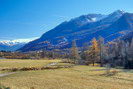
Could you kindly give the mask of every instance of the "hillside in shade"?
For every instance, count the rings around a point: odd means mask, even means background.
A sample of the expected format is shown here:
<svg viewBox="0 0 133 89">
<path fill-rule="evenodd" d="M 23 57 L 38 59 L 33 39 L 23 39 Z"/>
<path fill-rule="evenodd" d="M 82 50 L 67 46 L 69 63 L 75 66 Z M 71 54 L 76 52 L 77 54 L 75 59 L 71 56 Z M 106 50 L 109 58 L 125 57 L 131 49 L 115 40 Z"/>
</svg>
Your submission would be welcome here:
<svg viewBox="0 0 133 89">
<path fill-rule="evenodd" d="M 69 48 L 71 45 L 72 40 L 76 40 L 78 46 L 81 47 L 85 42 L 89 42 L 93 37 L 97 38 L 100 36 L 104 37 L 106 42 L 111 41 L 112 41 L 118 38 L 126 35 L 133 31 L 133 14 L 129 13 L 119 10 L 116 11 L 108 15 L 97 14 L 93 14 L 83 15 L 74 19 L 69 20 L 71 21 L 66 21 L 57 26 L 49 31 L 43 34 L 40 38 L 33 41 L 27 44 L 23 47 L 18 50 L 23 52 L 28 51 L 32 51 L 44 49 L 50 50 L 53 49 L 58 49 Z"/>
</svg>

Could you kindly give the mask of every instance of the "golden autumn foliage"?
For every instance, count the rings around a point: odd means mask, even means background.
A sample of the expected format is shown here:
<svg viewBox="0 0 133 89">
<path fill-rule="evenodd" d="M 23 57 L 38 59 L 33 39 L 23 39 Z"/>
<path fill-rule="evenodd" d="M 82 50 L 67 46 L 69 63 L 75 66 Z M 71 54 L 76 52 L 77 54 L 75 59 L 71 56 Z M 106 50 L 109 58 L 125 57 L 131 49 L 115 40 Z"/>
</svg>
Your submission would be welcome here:
<svg viewBox="0 0 133 89">
<path fill-rule="evenodd" d="M 91 42 L 92 44 L 89 49 L 89 51 L 88 49 L 85 53 L 85 56 L 87 60 L 89 63 L 90 65 L 90 63 L 94 64 L 95 62 L 99 61 L 99 51 L 100 51 L 98 46 L 98 42 L 94 37 Z"/>
</svg>

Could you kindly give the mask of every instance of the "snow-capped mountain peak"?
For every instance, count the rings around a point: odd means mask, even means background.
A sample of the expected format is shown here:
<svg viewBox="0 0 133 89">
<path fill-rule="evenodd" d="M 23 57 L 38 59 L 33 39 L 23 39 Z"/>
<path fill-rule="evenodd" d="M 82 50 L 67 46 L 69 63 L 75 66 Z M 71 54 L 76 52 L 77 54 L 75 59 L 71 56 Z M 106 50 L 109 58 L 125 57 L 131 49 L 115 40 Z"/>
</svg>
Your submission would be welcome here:
<svg viewBox="0 0 133 89">
<path fill-rule="evenodd" d="M 117 10 L 115 11 L 108 16 L 112 16 L 119 17 L 126 13 L 125 11 L 121 10 Z"/>
<path fill-rule="evenodd" d="M 0 43 L 0 52 L 1 50 L 6 51 L 14 51 L 22 47 L 29 42 L 34 40 L 38 38 L 39 37 L 35 37 L 31 38 L 21 39 L 7 40 L 1 40 Z"/>
<path fill-rule="evenodd" d="M 19 44 L 25 44 L 38 38 L 36 37 L 33 38 L 21 39 L 8 40 L 4 40 L 0 41 L 0 43 L 1 45 L 12 46 Z"/>
</svg>

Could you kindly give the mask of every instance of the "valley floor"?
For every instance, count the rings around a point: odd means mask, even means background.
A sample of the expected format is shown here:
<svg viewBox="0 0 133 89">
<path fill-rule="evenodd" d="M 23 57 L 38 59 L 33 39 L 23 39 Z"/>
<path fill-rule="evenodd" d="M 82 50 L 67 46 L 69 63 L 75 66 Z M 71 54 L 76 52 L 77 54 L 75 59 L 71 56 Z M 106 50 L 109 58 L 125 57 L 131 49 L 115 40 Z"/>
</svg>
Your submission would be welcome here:
<svg viewBox="0 0 133 89">
<path fill-rule="evenodd" d="M 78 65 L 71 68 L 67 68 L 53 69 L 46 70 L 28 71 L 17 71 L 17 72 L 6 76 L 0 77 L 0 84 L 4 86 L 10 87 L 12 89 L 132 89 L 133 87 L 133 70 L 120 70 L 112 69 L 112 71 L 120 71 L 114 75 L 108 76 L 107 77 L 105 68 L 100 67 L 84 66 Z M 50 63 L 56 62 L 60 62 L 60 60 L 0 60 L 0 69 L 12 67 L 21 67 L 38 66 L 42 66 L 47 65 Z M 56 65 L 71 65 L 69 64 L 60 63 Z M 1 74 L 4 72 L 0 71 Z"/>
</svg>

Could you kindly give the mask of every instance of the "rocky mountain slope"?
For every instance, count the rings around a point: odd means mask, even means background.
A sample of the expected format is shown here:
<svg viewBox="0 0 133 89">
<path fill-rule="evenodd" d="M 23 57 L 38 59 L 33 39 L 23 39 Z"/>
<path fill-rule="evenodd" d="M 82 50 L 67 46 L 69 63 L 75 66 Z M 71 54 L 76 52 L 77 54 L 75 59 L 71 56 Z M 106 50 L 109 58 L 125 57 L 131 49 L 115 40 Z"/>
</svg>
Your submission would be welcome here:
<svg viewBox="0 0 133 89">
<path fill-rule="evenodd" d="M 89 42 L 93 37 L 97 38 L 100 36 L 104 37 L 106 42 L 111 41 L 120 37 L 126 35 L 132 31 L 133 31 L 133 14 L 129 13 L 119 10 L 116 11 L 108 15 L 94 14 L 90 14 L 81 16 L 76 18 L 69 21 L 64 22 L 59 25 L 51 30 L 45 33 L 38 39 L 27 44 L 23 47 L 18 50 L 25 52 L 23 51 L 31 51 L 45 49 L 49 50 L 54 49 L 58 49 L 69 48 L 71 45 L 72 40 L 76 40 L 78 46 L 82 46 L 85 42 Z"/>
</svg>

